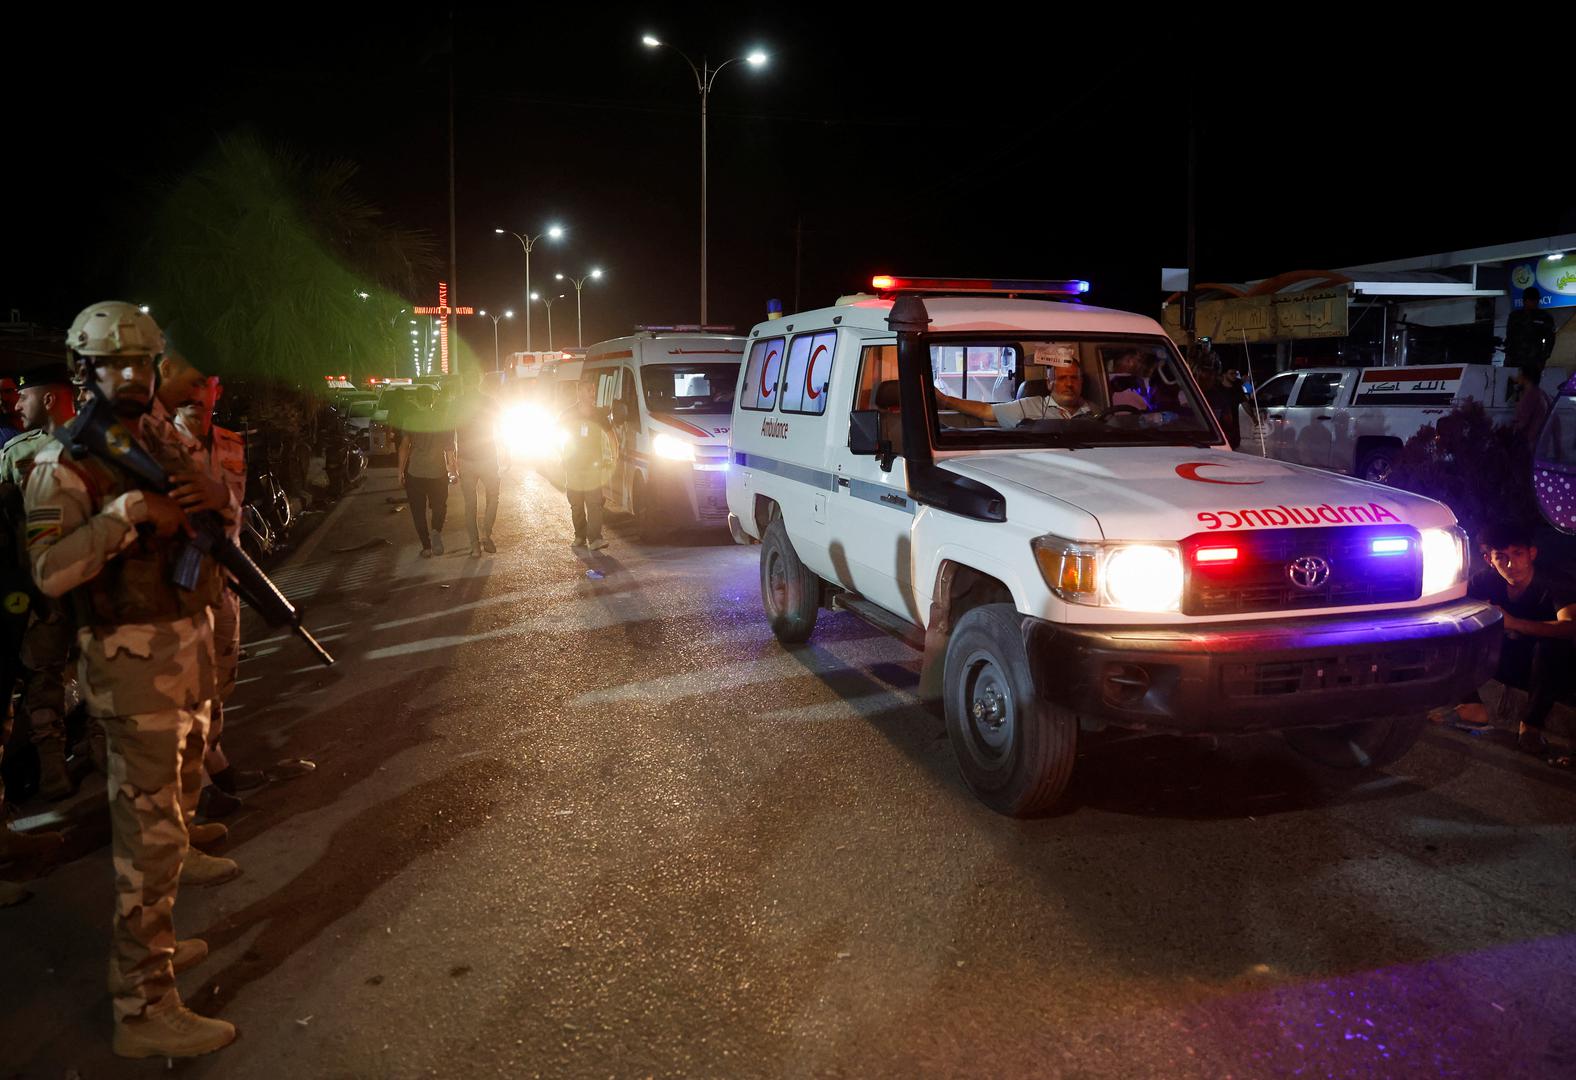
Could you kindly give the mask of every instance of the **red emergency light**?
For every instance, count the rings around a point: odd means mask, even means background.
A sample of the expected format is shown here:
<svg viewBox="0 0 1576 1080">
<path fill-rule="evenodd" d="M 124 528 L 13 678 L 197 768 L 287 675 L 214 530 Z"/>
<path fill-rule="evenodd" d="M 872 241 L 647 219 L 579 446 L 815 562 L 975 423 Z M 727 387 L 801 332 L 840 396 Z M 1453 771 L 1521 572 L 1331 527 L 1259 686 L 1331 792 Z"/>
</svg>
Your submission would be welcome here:
<svg viewBox="0 0 1576 1080">
<path fill-rule="evenodd" d="M 1078 297 L 1088 292 L 1090 285 L 1088 281 L 1076 279 L 1060 280 L 906 277 L 887 275 L 876 275 L 871 280 L 871 286 L 878 293 L 884 295 L 903 293 L 957 294 Z"/>
<path fill-rule="evenodd" d="M 1213 547 L 1198 549 L 1193 556 L 1196 563 L 1226 563 L 1236 561 L 1240 555 L 1237 547 Z"/>
</svg>

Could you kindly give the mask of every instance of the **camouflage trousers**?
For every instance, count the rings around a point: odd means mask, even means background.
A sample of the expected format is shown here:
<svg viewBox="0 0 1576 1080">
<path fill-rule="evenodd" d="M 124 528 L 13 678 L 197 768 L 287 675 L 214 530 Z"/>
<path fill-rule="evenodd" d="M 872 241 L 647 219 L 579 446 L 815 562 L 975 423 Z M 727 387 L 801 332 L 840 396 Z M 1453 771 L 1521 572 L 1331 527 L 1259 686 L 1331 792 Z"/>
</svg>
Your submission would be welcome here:
<svg viewBox="0 0 1576 1080">
<path fill-rule="evenodd" d="M 50 742 L 63 743 L 65 738 L 64 719 L 66 708 L 66 674 L 76 637 L 74 624 L 60 610 L 41 610 L 42 617 L 33 620 L 24 634 L 20 650 L 20 660 L 28 672 L 25 684 L 25 704 L 33 743 Z"/>
<path fill-rule="evenodd" d="M 194 813 L 201 785 L 201 765 L 210 719 L 210 705 L 102 719 L 107 738 L 108 788 L 112 830 L 112 852 L 117 898 L 112 933 L 109 986 L 117 1022 L 178 1004 L 172 961 L 176 938 L 172 918 L 181 868 L 188 846 L 186 820 Z"/>
<path fill-rule="evenodd" d="M 233 692 L 236 684 L 240 647 L 240 599 L 234 592 L 227 588 L 224 593 L 222 602 L 213 608 L 214 616 L 213 636 L 215 656 L 216 693 L 213 701 L 212 718 L 209 735 L 209 746 L 217 745 L 223 729 L 223 704 Z"/>
</svg>

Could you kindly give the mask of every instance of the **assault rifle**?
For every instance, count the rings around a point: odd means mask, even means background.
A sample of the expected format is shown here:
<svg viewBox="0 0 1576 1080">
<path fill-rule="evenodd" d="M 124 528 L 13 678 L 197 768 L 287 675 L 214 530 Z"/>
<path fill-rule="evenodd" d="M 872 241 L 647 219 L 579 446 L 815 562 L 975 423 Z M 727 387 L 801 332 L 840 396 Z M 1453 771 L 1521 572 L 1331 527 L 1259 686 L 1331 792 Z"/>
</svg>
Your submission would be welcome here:
<svg viewBox="0 0 1576 1080">
<path fill-rule="evenodd" d="M 333 665 L 334 659 L 302 624 L 302 615 L 243 550 L 228 538 L 222 517 L 213 510 L 187 514 L 195 535 L 182 551 L 172 575 L 175 585 L 188 590 L 196 588 L 203 556 L 211 556 L 230 575 L 230 587 L 272 627 L 287 626 L 310 647 L 325 666 Z M 137 443 L 115 416 L 110 402 L 96 394 L 72 422 L 57 431 L 56 437 L 76 455 L 91 455 L 127 471 L 157 492 L 167 493 L 173 485 L 164 468 Z"/>
</svg>

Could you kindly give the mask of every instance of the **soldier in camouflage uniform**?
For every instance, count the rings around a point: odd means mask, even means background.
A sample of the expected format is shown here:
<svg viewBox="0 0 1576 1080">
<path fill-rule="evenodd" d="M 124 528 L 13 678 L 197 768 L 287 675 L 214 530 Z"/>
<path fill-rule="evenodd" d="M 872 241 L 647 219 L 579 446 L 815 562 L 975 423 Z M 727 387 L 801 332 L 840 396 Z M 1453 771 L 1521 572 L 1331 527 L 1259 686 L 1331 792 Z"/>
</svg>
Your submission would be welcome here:
<svg viewBox="0 0 1576 1080">
<path fill-rule="evenodd" d="M 208 951 L 201 941 L 176 942 L 172 911 L 184 860 L 196 865 L 210 883 L 238 874 L 236 864 L 190 849 L 181 805 L 183 790 L 196 794 L 214 684 L 211 610 L 223 588 L 217 565 L 205 557 L 196 587 L 185 591 L 172 581 L 172 570 L 186 543 L 187 510 L 235 510 L 223 485 L 214 485 L 181 448 L 170 426 L 150 418 L 157 358 L 163 351 L 163 336 L 154 320 L 131 304 L 112 302 L 85 308 L 68 331 L 68 346 L 86 370 L 89 389 L 109 404 L 133 441 L 162 464 L 175 484 L 168 495 L 149 490 L 127 470 L 56 442 L 38 451 L 25 493 L 28 556 L 38 588 L 49 597 L 71 596 L 81 653 L 79 679 L 86 708 L 105 726 L 108 742 L 108 782 L 117 901 L 113 923 L 110 983 L 115 1020 L 114 1051 L 127 1057 L 194 1056 L 221 1048 L 236 1037 L 233 1025 L 186 1010 L 174 982 L 175 971 L 200 960 Z"/>
<path fill-rule="evenodd" d="M 210 477 L 226 486 L 237 507 L 244 503 L 246 479 L 245 445 L 240 435 L 212 423 L 213 412 L 223 391 L 217 376 L 206 376 L 186 358 L 171 350 L 160 363 L 160 402 L 173 413 L 174 426 L 191 456 L 203 466 Z M 220 605 L 215 608 L 214 641 L 216 660 L 216 693 L 213 704 L 205 766 L 220 792 L 210 792 L 209 816 L 216 815 L 212 805 L 227 798 L 236 809 L 241 804 L 233 798 L 238 780 L 245 785 L 252 776 L 260 783 L 263 774 L 232 769 L 221 745 L 224 703 L 235 688 L 240 649 L 240 599 L 233 589 L 226 588 Z M 232 542 L 239 543 L 240 515 L 227 520 L 227 534 Z M 210 823 L 193 828 L 212 831 L 216 823 Z"/>
<path fill-rule="evenodd" d="M 25 672 L 24 699 L 32 743 L 40 757 L 40 794 L 51 800 L 69 796 L 76 788 L 67 769 L 64 722 L 66 707 L 66 671 L 75 631 L 62 605 L 35 595 L 31 599 L 31 615 L 22 636 L 17 655 Z M 35 453 L 52 441 L 53 432 L 75 416 L 74 392 L 66 365 L 57 362 L 24 371 L 18 381 L 20 392 L 20 417 L 26 432 L 9 442 L 0 454 L 0 499 L 5 502 L 10 519 L 21 521 L 23 492 Z M 17 543 L 17 573 L 29 574 L 27 558 Z"/>
</svg>

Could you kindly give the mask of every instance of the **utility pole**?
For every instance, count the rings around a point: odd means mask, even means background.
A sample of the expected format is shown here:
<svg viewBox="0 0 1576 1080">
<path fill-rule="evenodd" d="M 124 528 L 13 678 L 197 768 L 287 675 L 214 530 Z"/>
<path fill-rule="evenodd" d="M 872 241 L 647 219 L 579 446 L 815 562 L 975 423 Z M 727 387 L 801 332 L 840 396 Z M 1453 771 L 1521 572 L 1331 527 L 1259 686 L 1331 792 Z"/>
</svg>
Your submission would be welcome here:
<svg viewBox="0 0 1576 1080">
<path fill-rule="evenodd" d="M 449 149 L 448 177 L 449 187 L 449 256 L 450 268 L 449 272 L 450 306 L 458 306 L 456 238 L 455 129 L 455 98 L 454 65 L 455 43 L 453 9 L 449 8 L 449 101 L 448 105 Z"/>
</svg>

